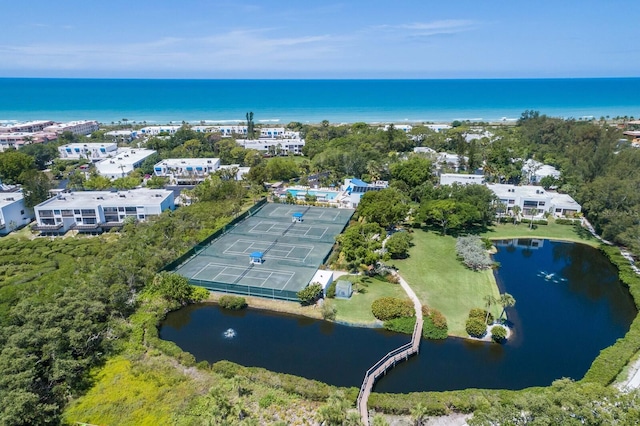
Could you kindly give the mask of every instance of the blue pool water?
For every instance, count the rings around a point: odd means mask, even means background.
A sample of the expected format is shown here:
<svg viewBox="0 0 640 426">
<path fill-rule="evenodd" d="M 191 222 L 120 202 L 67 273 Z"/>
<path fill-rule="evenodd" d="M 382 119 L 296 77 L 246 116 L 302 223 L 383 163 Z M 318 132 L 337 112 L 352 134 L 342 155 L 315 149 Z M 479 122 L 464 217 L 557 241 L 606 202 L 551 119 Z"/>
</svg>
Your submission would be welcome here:
<svg viewBox="0 0 640 426">
<path fill-rule="evenodd" d="M 328 200 L 332 200 L 336 198 L 338 192 L 333 192 L 313 190 L 306 190 L 290 189 L 286 190 L 295 197 L 302 196 L 307 193 L 312 196 L 314 196 Z"/>
</svg>

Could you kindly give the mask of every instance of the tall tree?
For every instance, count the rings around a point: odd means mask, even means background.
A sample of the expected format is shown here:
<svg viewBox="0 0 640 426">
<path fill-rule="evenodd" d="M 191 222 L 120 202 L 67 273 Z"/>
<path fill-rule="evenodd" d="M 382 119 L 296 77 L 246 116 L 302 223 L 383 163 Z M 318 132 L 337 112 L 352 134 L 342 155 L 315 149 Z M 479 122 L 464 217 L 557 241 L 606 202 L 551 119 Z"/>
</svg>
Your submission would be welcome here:
<svg viewBox="0 0 640 426">
<path fill-rule="evenodd" d="M 0 153 L 0 181 L 6 184 L 22 183 L 20 176 L 24 172 L 35 168 L 35 163 L 33 157 L 21 152 L 13 150 L 10 150 Z"/>
<path fill-rule="evenodd" d="M 26 207 L 31 208 L 49 198 L 49 191 L 52 187 L 51 182 L 47 175 L 43 172 L 34 170 L 29 170 L 22 173 L 20 179 L 23 183 L 24 202 Z"/>
<path fill-rule="evenodd" d="M 255 138 L 254 131 L 254 120 L 253 122 L 254 113 L 252 112 L 248 112 L 246 113 L 247 127 L 247 135 L 248 139 L 252 139 L 251 140 Z"/>
<path fill-rule="evenodd" d="M 358 213 L 369 222 L 375 222 L 384 228 L 388 228 L 405 219 L 409 209 L 404 196 L 397 190 L 393 188 L 389 188 L 378 191 L 370 191 L 362 195 L 358 208 Z"/>
<path fill-rule="evenodd" d="M 502 318 L 505 312 L 506 308 L 515 306 L 516 301 L 515 299 L 511 294 L 507 293 L 504 293 L 499 296 L 498 302 L 502 307 L 502 311 L 499 317 L 500 318 Z"/>
</svg>

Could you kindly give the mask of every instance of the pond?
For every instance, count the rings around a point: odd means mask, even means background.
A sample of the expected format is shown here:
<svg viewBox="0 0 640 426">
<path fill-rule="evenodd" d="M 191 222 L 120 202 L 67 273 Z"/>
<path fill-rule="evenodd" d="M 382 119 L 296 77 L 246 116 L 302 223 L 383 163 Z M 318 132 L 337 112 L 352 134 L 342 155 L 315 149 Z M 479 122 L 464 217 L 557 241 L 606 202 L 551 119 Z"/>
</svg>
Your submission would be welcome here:
<svg viewBox="0 0 640 426">
<path fill-rule="evenodd" d="M 502 345 L 451 338 L 441 341 L 422 340 L 420 354 L 397 366 L 376 384 L 376 392 L 438 391 L 471 388 L 519 389 L 532 386 L 545 386 L 560 377 L 581 378 L 600 351 L 625 334 L 637 312 L 631 296 L 617 278 L 616 270 L 598 250 L 584 245 L 543 240 L 517 240 L 498 243 L 498 252 L 494 257 L 501 265 L 496 274 L 500 290 L 512 294 L 518 303 L 506 311 L 515 333 L 506 345 Z M 173 341 L 200 360 L 214 362 L 226 359 L 243 365 L 263 367 L 273 371 L 297 375 L 340 386 L 360 386 L 365 371 L 388 351 L 409 341 L 409 336 L 373 329 L 356 328 L 315 320 L 248 309 L 240 312 L 223 311 L 214 305 L 196 305 L 170 313 L 162 324 L 160 334 L 163 339 Z"/>
</svg>

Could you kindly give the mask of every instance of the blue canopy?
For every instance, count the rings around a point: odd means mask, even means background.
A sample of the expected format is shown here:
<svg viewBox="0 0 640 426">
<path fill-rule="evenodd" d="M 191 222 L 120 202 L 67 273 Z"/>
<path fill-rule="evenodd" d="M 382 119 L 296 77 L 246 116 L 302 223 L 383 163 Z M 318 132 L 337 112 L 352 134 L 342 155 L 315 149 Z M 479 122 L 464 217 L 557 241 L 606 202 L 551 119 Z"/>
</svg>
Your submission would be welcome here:
<svg viewBox="0 0 640 426">
<path fill-rule="evenodd" d="M 295 218 L 301 218 L 303 217 L 303 213 L 299 212 L 295 212 L 297 213 L 293 213 L 292 216 Z"/>
<path fill-rule="evenodd" d="M 263 256 L 263 252 L 257 251 L 253 252 L 250 255 L 251 258 L 262 258 Z"/>
</svg>

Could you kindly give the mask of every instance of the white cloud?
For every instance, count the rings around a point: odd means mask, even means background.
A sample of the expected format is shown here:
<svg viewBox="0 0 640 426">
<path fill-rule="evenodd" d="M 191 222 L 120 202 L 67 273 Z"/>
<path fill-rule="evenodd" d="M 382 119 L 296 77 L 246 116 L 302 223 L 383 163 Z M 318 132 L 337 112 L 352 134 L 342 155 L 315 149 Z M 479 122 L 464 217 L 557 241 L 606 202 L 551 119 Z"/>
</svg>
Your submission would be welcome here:
<svg viewBox="0 0 640 426">
<path fill-rule="evenodd" d="M 446 34 L 452 34 L 469 31 L 475 29 L 480 25 L 477 21 L 457 19 L 459 20 L 439 20 L 427 22 L 418 22 L 395 25 L 382 25 L 374 28 L 394 33 L 398 33 L 415 37 L 416 36 L 421 36 L 423 37 Z"/>
</svg>

